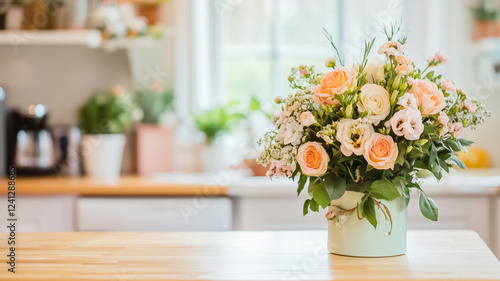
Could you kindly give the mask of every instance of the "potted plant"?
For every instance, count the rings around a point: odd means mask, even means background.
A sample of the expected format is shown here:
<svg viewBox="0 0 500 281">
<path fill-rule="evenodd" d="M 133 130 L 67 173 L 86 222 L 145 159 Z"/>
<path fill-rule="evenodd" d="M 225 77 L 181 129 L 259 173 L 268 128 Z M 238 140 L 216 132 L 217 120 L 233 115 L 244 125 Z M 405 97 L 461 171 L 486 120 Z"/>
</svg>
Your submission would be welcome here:
<svg viewBox="0 0 500 281">
<path fill-rule="evenodd" d="M 482 0 L 479 5 L 471 9 L 473 13 L 475 19 L 474 28 L 474 39 L 477 40 L 487 37 L 496 37 L 500 36 L 500 23 L 498 18 L 499 14 L 497 9 L 493 6 L 493 2 L 489 0 Z"/>
<path fill-rule="evenodd" d="M 125 133 L 127 133 L 133 122 L 133 113 L 135 106 L 130 95 L 127 94 L 123 88 L 118 86 L 111 92 L 99 92 L 94 95 L 78 110 L 79 126 L 83 134 L 81 141 L 81 151 L 84 169 L 88 176 L 97 178 L 114 179 L 119 177 L 126 138 Z"/>
<path fill-rule="evenodd" d="M 161 4 L 163 4 L 169 2 L 169 0 L 136 0 L 137 7 L 139 14 L 147 19 L 149 25 L 154 25 L 161 21 Z"/>
<path fill-rule="evenodd" d="M 134 99 L 143 113 L 142 123 L 135 127 L 137 170 L 138 174 L 144 176 L 159 172 L 167 172 L 172 171 L 173 167 L 174 143 L 175 130 L 171 124 L 164 124 L 168 122 L 162 122 L 162 116 L 172 116 L 173 108 L 173 103 L 174 95 L 172 91 L 163 89 L 163 87 L 153 87 L 153 89 L 143 89 L 136 91 Z"/>
<path fill-rule="evenodd" d="M 418 70 L 412 59 L 404 54 L 406 38 L 405 34 L 400 34 L 398 26 L 393 25 L 391 30 L 384 30 L 388 40 L 378 48 L 378 53 L 384 57 L 368 59 L 375 39 L 365 43 L 363 56 L 356 65 L 346 65 L 330 34 L 326 33 L 336 55 L 325 62 L 326 73 L 318 73 L 313 66 L 303 65 L 293 69 L 289 80 L 295 93 L 282 100 L 282 112 L 272 119 L 275 129 L 268 132 L 261 141 L 265 148 L 258 160 L 262 165 L 269 165 L 269 176 L 286 177 L 297 180 L 299 194 L 304 191 L 311 197 L 304 202 L 303 213 L 328 208 L 326 215 L 328 222 L 328 248 L 331 253 L 350 256 L 377 257 L 401 255 L 406 252 L 406 232 L 407 208 L 411 190 L 420 193 L 419 204 L 423 216 L 436 222 L 438 218 L 438 208 L 434 201 L 428 197 L 420 185 L 422 177 L 434 176 L 439 180 L 455 165 L 465 169 L 464 163 L 457 157 L 457 152 L 464 150 L 472 143 L 462 138 L 464 128 L 473 129 L 482 124 L 491 114 L 480 101 L 469 97 L 455 84 L 432 70 L 434 66 L 447 63 L 448 57 L 439 51 L 427 59 L 427 68 Z"/>
<path fill-rule="evenodd" d="M 244 114 L 237 112 L 236 104 L 232 103 L 227 105 L 216 107 L 202 112 L 193 116 L 197 128 L 205 135 L 205 139 L 203 157 L 203 171 L 212 171 L 219 168 L 216 161 L 223 159 L 223 152 L 218 153 L 219 147 L 217 140 L 226 133 L 230 131 L 239 121 L 246 117 Z"/>
</svg>

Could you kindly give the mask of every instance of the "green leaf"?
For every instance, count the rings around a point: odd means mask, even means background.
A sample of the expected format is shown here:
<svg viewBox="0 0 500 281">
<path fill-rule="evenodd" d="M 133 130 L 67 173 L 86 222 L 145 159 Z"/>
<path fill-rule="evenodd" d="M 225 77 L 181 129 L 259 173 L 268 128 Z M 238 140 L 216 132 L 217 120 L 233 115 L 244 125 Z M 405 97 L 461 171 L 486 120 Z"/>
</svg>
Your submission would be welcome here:
<svg viewBox="0 0 500 281">
<path fill-rule="evenodd" d="M 392 182 L 395 186 L 396 188 L 399 192 L 400 196 L 408 197 L 408 195 L 406 191 L 406 186 L 404 180 L 399 177 L 395 177 Z"/>
<path fill-rule="evenodd" d="M 436 159 L 437 157 L 437 149 L 435 145 L 433 143 L 430 148 L 429 157 L 429 162 L 431 166 L 433 166 L 437 165 Z"/>
<path fill-rule="evenodd" d="M 427 78 L 431 79 L 434 75 L 434 71 L 430 71 L 426 76 Z"/>
<path fill-rule="evenodd" d="M 369 189 L 373 182 L 374 181 L 366 181 L 362 182 L 348 184 L 346 187 L 346 190 L 360 192 L 365 192 Z"/>
<path fill-rule="evenodd" d="M 298 184 L 297 195 L 301 195 L 300 194 L 303 189 L 308 178 L 306 175 L 302 174 L 301 175 L 299 179 Z"/>
<path fill-rule="evenodd" d="M 317 177 L 310 177 L 309 180 L 308 190 L 308 194 L 309 196 L 313 196 L 313 191 L 314 187 L 319 181 Z"/>
<path fill-rule="evenodd" d="M 314 199 L 310 199 L 309 205 L 310 209 L 311 210 L 315 212 L 318 212 L 319 210 L 319 206 L 318 204 Z"/>
<path fill-rule="evenodd" d="M 400 142 L 399 144 L 398 142 L 398 152 L 399 150 L 398 156 L 395 163 L 398 164 L 402 165 L 404 163 L 406 151 L 407 146 L 404 142 Z"/>
<path fill-rule="evenodd" d="M 313 191 L 313 198 L 323 209 L 327 207 L 330 203 L 331 202 L 330 197 L 322 180 L 320 183 L 314 186 Z"/>
<path fill-rule="evenodd" d="M 249 107 L 250 110 L 255 111 L 259 110 L 261 107 L 261 105 L 259 101 L 256 97 L 251 97 L 251 99 Z"/>
<path fill-rule="evenodd" d="M 419 170 L 416 174 L 417 177 L 422 178 L 426 178 L 435 176 L 433 174 L 433 173 L 426 169 L 421 169 L 423 170 Z"/>
<path fill-rule="evenodd" d="M 463 169 L 467 169 L 466 165 L 455 155 L 452 155 L 448 160 L 453 162 L 458 166 Z"/>
<path fill-rule="evenodd" d="M 473 141 L 469 141 L 464 139 L 459 139 L 458 141 L 464 146 L 470 146 L 474 143 Z"/>
<path fill-rule="evenodd" d="M 296 168 L 292 174 L 292 180 L 294 180 L 296 176 L 299 172 L 301 172 L 300 166 L 298 165 L 297 164 L 298 168 L 297 166 Z"/>
<path fill-rule="evenodd" d="M 420 195 L 419 204 L 420 210 L 423 216 L 429 219 L 429 220 L 436 221 L 438 220 L 438 208 L 435 202 L 430 198 L 428 198 L 424 192 L 421 192 Z"/>
<path fill-rule="evenodd" d="M 308 213 L 310 201 L 311 201 L 310 199 L 306 199 L 303 206 L 303 214 L 304 216 Z"/>
<path fill-rule="evenodd" d="M 372 199 L 365 195 L 362 199 L 360 203 L 361 209 L 361 216 L 366 218 L 376 229 L 377 226 L 377 222 L 376 218 L 374 202 Z"/>
<path fill-rule="evenodd" d="M 438 165 L 434 165 L 436 166 L 433 166 L 432 172 L 438 181 L 442 179 L 442 175 L 443 176 L 441 167 Z"/>
<path fill-rule="evenodd" d="M 449 167 L 447 163 L 443 160 L 439 158 L 438 159 L 439 163 L 442 169 L 444 169 L 448 174 L 449 172 Z"/>
<path fill-rule="evenodd" d="M 346 181 L 343 177 L 339 177 L 334 173 L 329 173 L 331 174 L 327 174 L 324 178 L 324 186 L 326 187 L 326 191 L 328 192 L 330 200 L 337 199 L 343 196 L 346 190 Z"/>
<path fill-rule="evenodd" d="M 398 190 L 394 184 L 387 179 L 387 178 L 384 177 L 380 180 L 374 181 L 368 191 L 374 198 L 380 199 L 384 199 L 390 201 L 394 200 L 395 199 L 400 196 L 400 194 Z"/>
<path fill-rule="evenodd" d="M 448 139 L 443 142 L 445 145 L 450 147 L 453 151 L 457 152 L 462 150 L 461 142 L 450 139 Z"/>
</svg>

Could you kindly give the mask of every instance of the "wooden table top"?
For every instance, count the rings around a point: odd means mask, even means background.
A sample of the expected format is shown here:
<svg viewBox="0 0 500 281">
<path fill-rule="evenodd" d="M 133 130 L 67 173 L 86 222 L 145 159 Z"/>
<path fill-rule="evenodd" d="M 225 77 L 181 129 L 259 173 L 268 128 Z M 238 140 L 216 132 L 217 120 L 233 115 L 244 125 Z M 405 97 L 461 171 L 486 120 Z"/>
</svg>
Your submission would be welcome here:
<svg viewBox="0 0 500 281">
<path fill-rule="evenodd" d="M 84 177 L 54 177 L 18 177 L 16 181 L 16 193 L 23 194 L 43 195 L 54 194 L 71 194 L 87 196 L 222 196 L 226 195 L 226 186 L 218 185 L 214 183 L 200 184 L 169 183 L 163 182 L 152 178 L 136 176 L 123 176 L 116 180 L 109 181 Z M 7 178 L 0 178 L 0 194 L 6 194 L 8 182 Z"/>
<path fill-rule="evenodd" d="M 281 280 L 285 279 L 304 280 L 500 280 L 500 263 L 476 233 L 471 231 L 408 231 L 408 250 L 406 255 L 387 258 L 355 258 L 329 254 L 326 249 L 327 231 L 270 231 L 266 232 L 232 232 L 102 233 L 83 232 L 67 233 L 18 233 L 16 274 L 8 273 L 6 261 L 7 243 L 0 243 L 0 280 L 189 280 Z M 7 234 L 1 234 L 1 241 L 6 241 Z"/>
</svg>

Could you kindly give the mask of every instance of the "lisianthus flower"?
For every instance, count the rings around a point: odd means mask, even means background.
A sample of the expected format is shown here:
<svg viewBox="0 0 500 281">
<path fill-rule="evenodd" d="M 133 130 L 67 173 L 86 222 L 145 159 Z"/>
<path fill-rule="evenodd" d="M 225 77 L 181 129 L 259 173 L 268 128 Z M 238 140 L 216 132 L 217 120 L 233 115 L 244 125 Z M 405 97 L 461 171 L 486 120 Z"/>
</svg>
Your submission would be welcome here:
<svg viewBox="0 0 500 281">
<path fill-rule="evenodd" d="M 406 49 L 406 45 L 402 45 L 402 44 L 396 41 L 389 41 L 387 42 L 382 44 L 379 49 L 377 54 L 385 54 L 389 57 L 392 56 L 397 57 L 403 55 L 403 51 Z"/>
</svg>

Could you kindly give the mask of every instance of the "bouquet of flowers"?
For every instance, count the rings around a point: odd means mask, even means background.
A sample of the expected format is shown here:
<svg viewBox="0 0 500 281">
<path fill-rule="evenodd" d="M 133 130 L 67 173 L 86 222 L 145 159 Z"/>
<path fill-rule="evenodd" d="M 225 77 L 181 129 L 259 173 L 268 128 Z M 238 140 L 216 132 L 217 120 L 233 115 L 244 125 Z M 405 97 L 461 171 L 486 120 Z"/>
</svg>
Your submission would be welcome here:
<svg viewBox="0 0 500 281">
<path fill-rule="evenodd" d="M 355 208 L 348 210 L 334 208 L 326 214 L 327 219 L 343 221 L 347 215 L 356 213 L 359 219 L 366 218 L 375 228 L 377 224 L 375 211 L 380 210 L 389 221 L 389 210 L 379 199 L 391 201 L 401 196 L 409 202 L 410 189 L 420 190 L 420 210 L 426 218 L 436 221 L 438 217 L 438 209 L 435 203 L 421 188 L 419 179 L 434 175 L 438 180 L 454 166 L 466 168 L 462 161 L 457 158 L 457 152 L 464 150 L 473 143 L 461 138 L 464 128 L 476 129 L 491 114 L 481 102 L 468 96 L 452 82 L 431 70 L 436 65 L 448 63 L 448 57 L 439 51 L 427 60 L 427 66 L 424 70 L 416 69 L 413 59 L 404 55 L 406 36 L 396 37 L 393 27 L 391 32 L 386 31 L 387 41 L 379 47 L 378 54 L 384 56 L 384 60 L 377 58 L 367 60 L 375 40 L 365 43 L 364 54 L 360 63 L 350 67 L 346 66 L 329 33 L 325 32 L 336 54 L 334 58 L 326 59 L 325 66 L 332 69 L 324 74 L 316 72 L 314 66 L 303 65 L 293 69 L 288 79 L 296 93 L 285 98 L 277 97 L 275 101 L 282 106 L 282 111 L 271 120 L 277 130 L 267 132 L 258 144 L 265 146 L 258 160 L 264 166 L 269 165 L 268 176 L 298 177 L 298 195 L 306 187 L 311 198 L 304 201 L 303 214 L 329 206 L 332 200 L 342 197 L 346 190 L 365 193 Z"/>
</svg>

